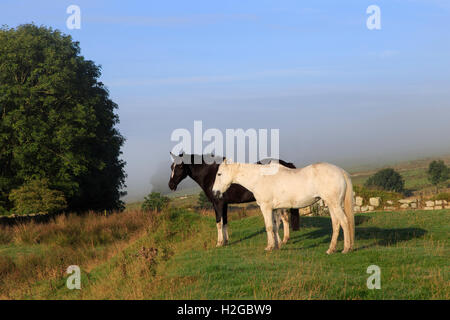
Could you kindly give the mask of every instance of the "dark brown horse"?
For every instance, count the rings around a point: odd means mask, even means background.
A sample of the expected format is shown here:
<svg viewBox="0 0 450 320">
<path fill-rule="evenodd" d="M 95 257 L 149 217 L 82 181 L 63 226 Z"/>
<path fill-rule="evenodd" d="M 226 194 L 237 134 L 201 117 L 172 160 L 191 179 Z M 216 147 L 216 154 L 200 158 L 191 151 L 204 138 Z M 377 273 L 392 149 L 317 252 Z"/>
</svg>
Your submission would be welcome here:
<svg viewBox="0 0 450 320">
<path fill-rule="evenodd" d="M 171 166 L 171 175 L 168 186 L 171 190 L 175 190 L 180 182 L 188 176 L 197 182 L 213 205 L 215 212 L 218 231 L 218 239 L 217 246 L 222 246 L 226 244 L 228 240 L 227 223 L 227 214 L 228 204 L 252 202 L 256 200 L 250 191 L 238 184 L 232 184 L 228 190 L 224 193 L 222 198 L 213 197 L 212 189 L 218 168 L 223 157 L 214 159 L 217 161 L 211 161 L 212 157 L 210 154 L 206 160 L 206 155 L 199 155 L 181 154 L 177 157 L 171 153 L 174 160 Z M 294 231 L 299 229 L 299 213 L 298 209 L 291 209 L 291 223 Z M 281 216 L 284 225 L 285 237 L 283 242 L 287 241 L 289 234 L 289 226 L 286 210 Z M 293 164 L 282 160 L 278 160 L 280 164 L 289 168 L 296 168 Z M 258 161 L 259 164 L 264 163 L 269 163 L 271 159 Z"/>
</svg>

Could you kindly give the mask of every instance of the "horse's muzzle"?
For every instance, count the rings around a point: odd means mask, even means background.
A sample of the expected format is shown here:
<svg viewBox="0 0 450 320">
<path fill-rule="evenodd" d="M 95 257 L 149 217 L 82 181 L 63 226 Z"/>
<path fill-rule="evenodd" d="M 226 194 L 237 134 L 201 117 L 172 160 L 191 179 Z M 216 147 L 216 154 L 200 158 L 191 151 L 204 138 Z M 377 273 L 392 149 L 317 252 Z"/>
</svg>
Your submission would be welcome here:
<svg viewBox="0 0 450 320">
<path fill-rule="evenodd" d="M 177 185 L 175 183 L 171 182 L 169 182 L 168 185 L 171 190 L 174 191 L 177 189 Z"/>
</svg>

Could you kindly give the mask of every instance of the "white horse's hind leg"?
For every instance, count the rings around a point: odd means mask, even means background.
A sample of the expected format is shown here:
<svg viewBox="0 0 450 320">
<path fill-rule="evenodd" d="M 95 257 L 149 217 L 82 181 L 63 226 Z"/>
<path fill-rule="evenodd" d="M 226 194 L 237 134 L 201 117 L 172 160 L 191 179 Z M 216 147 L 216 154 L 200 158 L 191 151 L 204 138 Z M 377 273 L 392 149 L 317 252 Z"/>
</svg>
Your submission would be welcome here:
<svg viewBox="0 0 450 320">
<path fill-rule="evenodd" d="M 288 211 L 287 209 L 283 209 L 281 213 L 281 220 L 283 221 L 283 225 L 284 233 L 282 244 L 286 244 L 290 237 L 289 220 L 289 216 Z"/>
<path fill-rule="evenodd" d="M 326 253 L 329 254 L 331 254 L 335 252 L 340 228 L 340 224 L 339 221 L 335 215 L 334 211 L 331 211 L 330 209 L 330 214 L 332 222 L 332 237 L 329 248 Z"/>
<path fill-rule="evenodd" d="M 344 236 L 344 249 L 341 253 L 346 253 L 350 251 L 351 249 L 351 240 L 349 230 L 349 226 L 347 218 L 341 206 L 339 205 L 335 205 L 331 206 L 329 205 L 330 212 L 330 216 L 334 214 L 343 230 Z M 333 233 L 335 227 L 333 225 Z M 331 243 L 330 246 L 331 248 Z"/>
<path fill-rule="evenodd" d="M 266 249 L 265 247 L 266 252 L 271 250 L 279 248 L 274 231 L 274 220 L 273 216 L 274 216 L 272 208 L 268 207 L 269 206 L 262 205 L 260 207 L 264 218 L 267 236 L 268 243 Z"/>
<path fill-rule="evenodd" d="M 281 247 L 281 239 L 279 235 L 279 231 L 281 223 L 281 216 L 282 210 L 274 210 L 273 213 L 274 228 L 274 232 L 276 243 L 279 246 L 277 247 Z"/>
</svg>

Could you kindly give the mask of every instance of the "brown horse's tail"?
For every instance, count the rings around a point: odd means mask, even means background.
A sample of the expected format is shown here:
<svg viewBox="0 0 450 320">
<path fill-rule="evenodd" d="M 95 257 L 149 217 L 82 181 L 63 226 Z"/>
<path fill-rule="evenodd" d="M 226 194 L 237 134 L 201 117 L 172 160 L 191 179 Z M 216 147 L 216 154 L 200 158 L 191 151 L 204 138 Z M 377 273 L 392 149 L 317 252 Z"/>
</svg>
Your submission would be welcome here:
<svg viewBox="0 0 450 320">
<path fill-rule="evenodd" d="M 343 170 L 342 170 L 345 178 L 346 184 L 346 191 L 344 201 L 344 211 L 348 221 L 349 229 L 351 243 L 351 247 L 352 249 L 354 244 L 355 230 L 355 226 L 353 208 L 353 188 L 351 179 L 348 173 Z"/>
</svg>

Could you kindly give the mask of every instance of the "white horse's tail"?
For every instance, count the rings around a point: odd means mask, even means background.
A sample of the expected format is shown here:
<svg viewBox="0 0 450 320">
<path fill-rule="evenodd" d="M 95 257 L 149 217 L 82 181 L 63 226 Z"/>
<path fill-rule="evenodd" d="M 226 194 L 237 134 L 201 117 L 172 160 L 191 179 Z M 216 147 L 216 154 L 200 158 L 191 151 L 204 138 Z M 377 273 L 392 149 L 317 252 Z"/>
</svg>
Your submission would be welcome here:
<svg viewBox="0 0 450 320">
<path fill-rule="evenodd" d="M 355 225 L 353 209 L 353 188 L 351 179 L 349 175 L 346 171 L 342 170 L 345 178 L 346 184 L 346 191 L 344 201 L 344 211 L 348 221 L 349 229 L 351 243 L 351 247 L 352 249 L 354 244 L 355 230 Z"/>
</svg>

